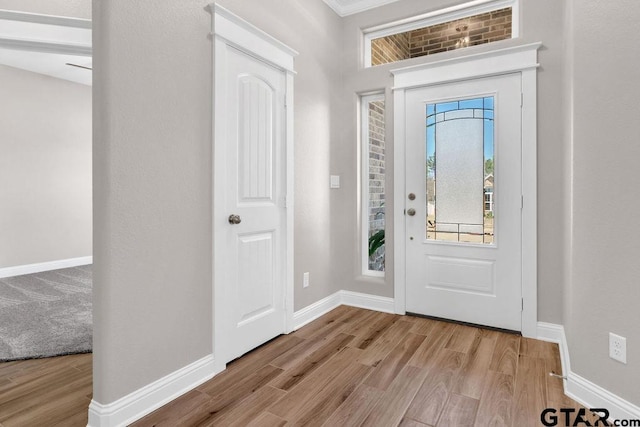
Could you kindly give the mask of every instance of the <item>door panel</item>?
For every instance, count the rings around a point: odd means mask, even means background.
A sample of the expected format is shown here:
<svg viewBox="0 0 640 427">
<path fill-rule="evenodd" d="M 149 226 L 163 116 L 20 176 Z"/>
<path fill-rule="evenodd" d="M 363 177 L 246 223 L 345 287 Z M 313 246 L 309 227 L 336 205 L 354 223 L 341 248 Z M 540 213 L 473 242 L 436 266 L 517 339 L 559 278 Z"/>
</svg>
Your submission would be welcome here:
<svg viewBox="0 0 640 427">
<path fill-rule="evenodd" d="M 407 265 L 406 310 L 410 312 L 513 330 L 521 330 L 521 151 L 520 74 L 507 75 L 415 89 L 406 91 L 406 191 L 416 195 L 414 200 L 406 199 Z"/>
<path fill-rule="evenodd" d="M 274 239 L 273 233 L 257 233 L 259 234 L 242 235 L 238 237 L 238 257 L 240 261 L 238 265 L 238 309 L 236 313 L 236 327 L 240 327 L 275 312 L 277 305 L 274 299 L 276 291 L 274 260 Z M 252 268 L 245 268 L 249 263 Z"/>
<path fill-rule="evenodd" d="M 240 356 L 285 331 L 285 245 L 286 215 L 284 203 L 286 192 L 286 164 L 284 143 L 286 78 L 285 73 L 232 47 L 226 46 L 227 59 L 225 101 L 226 114 L 225 161 L 225 180 L 215 187 L 225 193 L 224 211 L 229 215 L 237 215 L 239 222 L 233 224 L 224 217 L 219 226 L 225 243 L 224 253 L 215 254 L 223 260 L 220 264 L 225 271 L 224 295 L 225 325 L 225 362 Z"/>
<path fill-rule="evenodd" d="M 489 294 L 494 294 L 495 276 L 495 261 L 489 260 L 465 259 L 461 258 L 436 256 L 428 255 L 425 263 L 426 267 L 427 282 L 429 287 L 434 289 L 451 290 Z"/>
<path fill-rule="evenodd" d="M 243 75 L 238 78 L 239 93 L 238 100 L 239 160 L 239 181 L 240 202 L 254 202 L 260 200 L 273 201 L 273 149 L 273 128 L 275 91 L 267 82 L 254 75 Z"/>
</svg>

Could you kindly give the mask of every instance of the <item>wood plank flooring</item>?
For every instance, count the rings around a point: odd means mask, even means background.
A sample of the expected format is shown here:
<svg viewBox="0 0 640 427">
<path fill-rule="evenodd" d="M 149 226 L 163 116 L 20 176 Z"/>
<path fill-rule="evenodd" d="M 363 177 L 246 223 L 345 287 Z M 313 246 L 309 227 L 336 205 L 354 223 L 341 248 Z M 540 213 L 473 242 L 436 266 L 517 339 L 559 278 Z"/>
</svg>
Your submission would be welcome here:
<svg viewBox="0 0 640 427">
<path fill-rule="evenodd" d="M 540 426 L 540 411 L 547 407 L 580 407 L 562 394 L 562 380 L 547 375 L 550 371 L 560 373 L 559 353 L 556 345 L 523 338 L 515 335 L 415 317 L 405 317 L 342 306 L 288 336 L 283 336 L 231 363 L 226 371 L 182 398 L 136 422 L 134 427 L 167 426 L 381 426 L 425 427 L 463 426 Z"/>
<path fill-rule="evenodd" d="M 134 423 L 135 427 L 166 426 L 372 426 L 433 427 L 456 426 L 540 426 L 540 411 L 547 407 L 581 407 L 562 394 L 562 381 L 547 374 L 552 371 L 560 374 L 559 352 L 556 345 L 508 334 L 422 318 L 399 316 L 342 306 L 289 335 L 279 337 L 228 365 L 227 370 L 176 400 Z M 88 405 L 91 398 L 91 354 L 0 364 L 0 427 L 27 426 L 86 426 Z"/>
<path fill-rule="evenodd" d="M 69 356 L 0 363 L 0 427 L 65 426 L 86 426 L 88 419 L 88 407 L 92 397 L 92 354 L 81 354 Z"/>
</svg>

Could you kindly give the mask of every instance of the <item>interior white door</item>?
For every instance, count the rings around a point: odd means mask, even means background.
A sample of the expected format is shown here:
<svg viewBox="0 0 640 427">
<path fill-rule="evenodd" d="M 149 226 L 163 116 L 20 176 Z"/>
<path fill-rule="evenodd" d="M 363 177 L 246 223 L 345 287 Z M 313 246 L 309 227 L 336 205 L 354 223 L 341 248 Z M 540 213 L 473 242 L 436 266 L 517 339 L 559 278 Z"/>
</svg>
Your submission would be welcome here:
<svg viewBox="0 0 640 427">
<path fill-rule="evenodd" d="M 223 162 L 216 162 L 217 167 L 225 168 L 222 182 L 216 183 L 216 189 L 224 194 L 224 214 L 214 230 L 225 244 L 217 247 L 218 266 L 224 270 L 223 294 L 225 321 L 223 342 L 225 363 L 285 332 L 286 314 L 285 308 L 286 222 L 285 201 L 286 191 L 285 115 L 286 73 L 271 66 L 228 45 L 224 45 L 225 52 L 218 52 L 219 56 L 225 54 L 224 87 L 217 87 L 221 101 L 215 108 L 225 108 L 223 128 L 225 133 L 222 139 L 223 149 L 216 149 L 216 155 L 223 153 Z"/>
<path fill-rule="evenodd" d="M 406 191 L 405 199 L 406 243 L 406 308 L 409 312 L 511 330 L 520 331 L 522 306 L 521 213 L 522 201 L 521 74 L 516 73 L 413 89 L 406 91 Z"/>
</svg>

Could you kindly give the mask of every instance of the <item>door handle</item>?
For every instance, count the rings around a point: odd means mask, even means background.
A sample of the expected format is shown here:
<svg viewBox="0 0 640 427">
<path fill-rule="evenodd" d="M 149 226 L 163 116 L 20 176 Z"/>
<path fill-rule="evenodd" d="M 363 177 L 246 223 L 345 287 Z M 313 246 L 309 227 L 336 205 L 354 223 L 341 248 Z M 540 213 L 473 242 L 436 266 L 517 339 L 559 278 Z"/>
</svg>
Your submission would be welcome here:
<svg viewBox="0 0 640 427">
<path fill-rule="evenodd" d="M 407 215 L 411 216 L 415 216 L 416 212 L 417 211 L 413 208 L 411 208 L 407 210 Z"/>
<path fill-rule="evenodd" d="M 231 214 L 228 219 L 228 222 L 233 225 L 236 225 L 241 223 L 241 218 L 240 216 L 235 214 Z"/>
</svg>

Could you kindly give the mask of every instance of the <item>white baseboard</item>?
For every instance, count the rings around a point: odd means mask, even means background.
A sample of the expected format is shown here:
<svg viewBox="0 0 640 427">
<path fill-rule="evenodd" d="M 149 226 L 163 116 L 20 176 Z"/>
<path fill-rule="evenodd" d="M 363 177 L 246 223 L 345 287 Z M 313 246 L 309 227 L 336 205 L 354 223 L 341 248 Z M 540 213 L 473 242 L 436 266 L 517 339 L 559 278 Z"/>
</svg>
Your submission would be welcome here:
<svg viewBox="0 0 640 427">
<path fill-rule="evenodd" d="M 88 257 L 83 257 L 38 263 L 11 267 L 0 268 L 0 278 L 3 278 L 35 273 L 79 266 L 88 265 L 93 263 L 93 256 L 86 256 Z"/>
<path fill-rule="evenodd" d="M 390 298 L 341 290 L 294 313 L 294 330 L 298 329 L 341 305 L 345 305 L 377 311 L 389 313 L 394 313 L 394 300 Z"/>
<path fill-rule="evenodd" d="M 560 325 L 538 322 L 538 339 L 545 341 L 553 342 L 559 345 L 563 374 L 567 378 L 563 381 L 565 394 L 587 408 L 604 408 L 608 410 L 612 420 L 631 420 L 640 419 L 640 407 L 614 394 L 592 382 L 575 373 L 571 370 L 570 359 L 564 327 Z"/>
<path fill-rule="evenodd" d="M 566 376 L 568 372 L 571 372 L 570 361 L 568 351 L 568 347 L 564 327 L 560 325 L 542 322 L 538 322 L 537 331 L 537 339 L 558 344 L 560 353 L 562 372 Z"/>
<path fill-rule="evenodd" d="M 294 313 L 293 318 L 293 328 L 296 330 L 336 308 L 342 304 L 340 292 L 337 292 L 316 302 Z"/>
<path fill-rule="evenodd" d="M 635 420 L 640 419 L 640 408 L 632 403 L 627 401 L 616 395 L 573 372 L 569 372 L 568 378 L 565 384 L 565 394 L 588 408 L 604 408 L 610 411 L 611 420 Z"/>
<path fill-rule="evenodd" d="M 394 300 L 393 298 L 383 297 L 373 295 L 342 290 L 340 291 L 342 304 L 344 305 L 367 309 L 377 311 L 388 313 L 395 313 Z"/>
<path fill-rule="evenodd" d="M 214 359 L 211 354 L 201 359 L 127 395 L 117 401 L 107 404 L 102 404 L 93 400 L 89 407 L 89 421 L 87 427 L 116 427 L 125 426 L 139 419 L 191 390 L 214 377 L 217 373 L 214 367 Z"/>
</svg>

